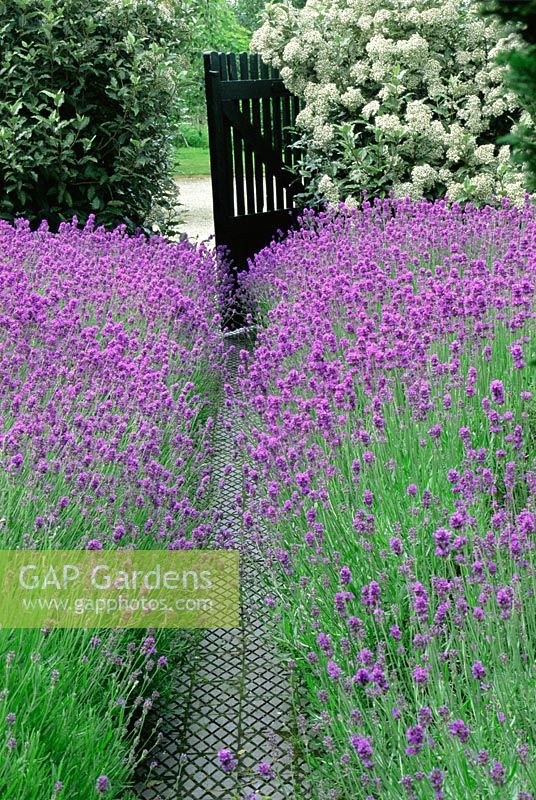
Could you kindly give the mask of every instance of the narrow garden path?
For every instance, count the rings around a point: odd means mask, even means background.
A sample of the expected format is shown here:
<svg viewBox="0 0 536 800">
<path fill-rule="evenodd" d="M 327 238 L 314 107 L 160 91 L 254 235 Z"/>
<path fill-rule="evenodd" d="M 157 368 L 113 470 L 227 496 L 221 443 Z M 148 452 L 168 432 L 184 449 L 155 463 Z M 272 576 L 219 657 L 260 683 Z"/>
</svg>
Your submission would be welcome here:
<svg viewBox="0 0 536 800">
<path fill-rule="evenodd" d="M 181 229 L 194 241 L 201 242 L 214 235 L 213 210 L 211 180 L 210 176 L 181 176 L 176 179 L 179 193 L 180 213 L 182 222 Z"/>
<path fill-rule="evenodd" d="M 278 657 L 262 597 L 262 564 L 243 524 L 237 496 L 241 496 L 241 467 L 233 442 L 239 423 L 233 409 L 223 407 L 215 434 L 215 502 L 221 513 L 221 527 L 232 530 L 241 554 L 241 579 L 242 629 L 206 631 L 198 645 L 194 646 L 187 665 L 178 676 L 172 707 L 158 710 L 163 718 L 161 743 L 154 755 L 157 762 L 148 779 L 137 786 L 140 800 L 241 800 L 251 797 L 260 800 L 300 800 L 304 797 L 297 759 L 291 742 L 294 719 L 289 675 Z M 239 349 L 249 346 L 245 335 L 227 336 L 231 374 L 236 372 Z M 237 768 L 227 773 L 220 767 L 217 754 L 221 748 L 228 748 L 238 760 Z M 255 769 L 263 762 L 274 767 L 275 775 L 261 778 Z"/>
</svg>

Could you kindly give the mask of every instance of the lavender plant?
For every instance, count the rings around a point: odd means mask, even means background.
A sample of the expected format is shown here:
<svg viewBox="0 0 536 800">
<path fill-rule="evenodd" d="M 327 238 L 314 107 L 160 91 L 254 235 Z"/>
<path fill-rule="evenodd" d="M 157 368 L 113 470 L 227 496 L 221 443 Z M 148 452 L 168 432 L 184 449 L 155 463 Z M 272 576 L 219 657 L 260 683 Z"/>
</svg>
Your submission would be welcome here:
<svg viewBox="0 0 536 800">
<path fill-rule="evenodd" d="M 188 548 L 206 545 L 213 538 L 221 547 L 229 544 L 209 509 L 210 459 L 213 420 L 221 384 L 222 347 L 213 256 L 202 247 L 197 250 L 186 241 L 169 245 L 163 238 L 128 237 L 124 226 L 111 232 L 94 228 L 91 217 L 84 229 L 65 223 L 54 236 L 44 223 L 34 232 L 27 221 L 0 224 L 0 491 L 2 498 L 0 549 Z M 144 723 L 159 692 L 164 690 L 167 661 L 179 658 L 182 645 L 161 634 L 64 630 L 40 631 L 0 631 L 0 719 L 3 753 L 0 763 L 0 796 L 16 800 L 81 799 L 97 796 L 127 798 L 135 764 L 142 754 Z"/>
<path fill-rule="evenodd" d="M 464 797 L 532 799 L 536 792 L 535 733 L 532 705 L 536 634 L 534 552 L 536 525 L 536 432 L 534 406 L 534 307 L 536 252 L 536 215 L 534 205 L 477 208 L 409 200 L 364 201 L 362 210 L 306 215 L 301 230 L 258 255 L 245 282 L 267 311 L 252 358 L 244 352 L 240 382 L 247 415 L 254 414 L 252 430 L 238 437 L 247 459 L 244 469 L 244 519 L 266 560 L 267 605 L 274 609 L 280 640 L 305 699 L 305 712 L 299 721 L 314 797 L 331 800 L 396 798 L 454 800 Z"/>
</svg>

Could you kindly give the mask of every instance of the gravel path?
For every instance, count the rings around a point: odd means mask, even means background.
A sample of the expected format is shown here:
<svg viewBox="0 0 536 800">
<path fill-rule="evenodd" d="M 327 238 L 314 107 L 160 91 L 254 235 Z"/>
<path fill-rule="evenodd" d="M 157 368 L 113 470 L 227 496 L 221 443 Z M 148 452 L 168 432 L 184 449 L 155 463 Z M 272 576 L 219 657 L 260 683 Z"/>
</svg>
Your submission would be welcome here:
<svg viewBox="0 0 536 800">
<path fill-rule="evenodd" d="M 210 176 L 184 176 L 176 179 L 178 185 L 181 220 L 181 228 L 192 240 L 203 241 L 214 235 L 211 179 Z"/>
</svg>

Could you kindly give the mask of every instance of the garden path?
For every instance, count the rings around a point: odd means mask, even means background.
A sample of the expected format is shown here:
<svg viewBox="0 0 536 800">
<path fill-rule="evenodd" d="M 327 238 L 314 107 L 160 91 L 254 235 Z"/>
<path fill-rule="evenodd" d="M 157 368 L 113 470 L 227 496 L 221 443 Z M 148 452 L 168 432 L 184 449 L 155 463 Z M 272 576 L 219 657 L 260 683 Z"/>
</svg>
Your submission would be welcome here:
<svg viewBox="0 0 536 800">
<path fill-rule="evenodd" d="M 187 664 L 182 666 L 178 674 L 171 706 L 158 709 L 162 719 L 161 740 L 154 754 L 157 764 L 136 788 L 139 800 L 244 800 L 256 798 L 264 800 L 301 800 L 306 795 L 299 762 L 292 746 L 295 725 L 290 677 L 280 660 L 270 627 L 272 623 L 263 600 L 262 562 L 243 522 L 240 503 L 242 488 L 240 456 L 235 450 L 234 438 L 241 425 L 234 408 L 223 405 L 215 431 L 214 456 L 216 503 L 221 512 L 220 525 L 232 531 L 241 558 L 241 610 L 242 624 L 240 629 L 206 631 L 199 643 L 194 645 Z M 239 350 L 252 344 L 241 334 L 228 336 L 230 377 L 236 373 Z M 227 747 L 238 760 L 237 768 L 226 774 L 219 765 L 217 752 Z M 275 776 L 261 779 L 255 769 L 262 762 L 272 765 L 275 760 Z M 226 474 L 225 465 L 232 465 L 231 472 Z"/>
<path fill-rule="evenodd" d="M 186 233 L 192 240 L 203 241 L 214 235 L 212 193 L 211 180 L 210 176 L 183 176 L 176 179 L 178 185 L 181 221 L 180 229 Z"/>
</svg>

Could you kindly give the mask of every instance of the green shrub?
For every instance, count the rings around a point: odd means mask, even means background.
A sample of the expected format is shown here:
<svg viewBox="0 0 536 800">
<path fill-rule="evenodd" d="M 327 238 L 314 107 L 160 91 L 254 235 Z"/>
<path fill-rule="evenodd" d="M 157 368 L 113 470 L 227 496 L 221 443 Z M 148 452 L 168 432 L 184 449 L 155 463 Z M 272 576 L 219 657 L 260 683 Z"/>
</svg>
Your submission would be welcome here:
<svg viewBox="0 0 536 800">
<path fill-rule="evenodd" d="M 0 218 L 28 217 L 33 224 L 45 217 L 53 227 L 75 214 L 82 223 L 93 212 L 99 224 L 112 225 L 125 221 L 130 228 L 147 225 L 157 208 L 172 206 L 171 166 L 173 155 L 174 123 L 181 74 L 179 52 L 188 30 L 178 3 L 133 0 L 0 0 Z"/>
<path fill-rule="evenodd" d="M 208 148 L 209 144 L 208 135 L 208 130 L 207 125 L 199 125 L 186 124 L 181 125 L 180 132 L 178 139 L 178 146 L 185 148 Z"/>
<path fill-rule="evenodd" d="M 519 33 L 526 43 L 505 55 L 503 61 L 511 67 L 507 79 L 518 96 L 526 116 L 525 120 L 519 127 L 518 131 L 507 138 L 508 143 L 512 145 L 514 158 L 518 163 L 527 164 L 530 171 L 529 188 L 536 192 L 536 0 L 496 0 L 484 4 L 483 9 L 485 14 L 494 13 L 501 17 L 504 21 L 521 23 Z"/>
</svg>

